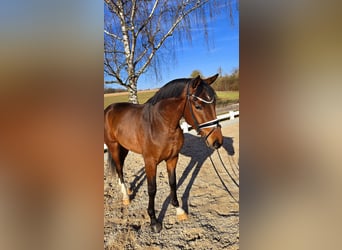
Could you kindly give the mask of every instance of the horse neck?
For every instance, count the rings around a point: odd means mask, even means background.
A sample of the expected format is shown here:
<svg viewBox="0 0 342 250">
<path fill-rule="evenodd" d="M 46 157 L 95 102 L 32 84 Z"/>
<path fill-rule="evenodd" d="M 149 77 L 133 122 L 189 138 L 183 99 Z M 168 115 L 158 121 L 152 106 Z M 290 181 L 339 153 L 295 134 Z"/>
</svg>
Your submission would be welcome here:
<svg viewBox="0 0 342 250">
<path fill-rule="evenodd" d="M 183 112 L 185 104 L 185 98 L 181 97 L 182 98 L 171 98 L 163 100 L 156 104 L 154 107 L 157 111 L 158 115 L 168 124 L 168 126 L 175 129 L 179 127 L 179 122 L 183 115 Z"/>
</svg>

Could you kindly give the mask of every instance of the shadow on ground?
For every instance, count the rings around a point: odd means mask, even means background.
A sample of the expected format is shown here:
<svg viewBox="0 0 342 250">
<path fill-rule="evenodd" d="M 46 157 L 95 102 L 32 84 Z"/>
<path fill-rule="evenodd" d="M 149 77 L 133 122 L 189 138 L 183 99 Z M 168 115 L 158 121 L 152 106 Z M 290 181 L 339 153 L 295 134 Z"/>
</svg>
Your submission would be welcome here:
<svg viewBox="0 0 342 250">
<path fill-rule="evenodd" d="M 189 133 L 184 134 L 184 144 L 180 153 L 185 156 L 190 157 L 191 159 L 188 165 L 183 172 L 181 176 L 177 181 L 177 187 L 180 187 L 191 174 L 189 182 L 186 187 L 184 193 L 180 196 L 178 192 L 179 199 L 181 197 L 182 203 L 182 207 L 188 214 L 189 210 L 189 204 L 188 204 L 190 192 L 193 185 L 204 163 L 214 152 L 214 150 L 208 147 L 201 137 L 195 136 Z M 233 156 L 235 153 L 233 145 L 233 137 L 224 137 L 222 146 L 228 154 L 229 156 Z M 170 196 L 164 202 L 161 210 L 158 217 L 159 221 L 163 221 L 165 214 L 170 202 Z"/>
</svg>

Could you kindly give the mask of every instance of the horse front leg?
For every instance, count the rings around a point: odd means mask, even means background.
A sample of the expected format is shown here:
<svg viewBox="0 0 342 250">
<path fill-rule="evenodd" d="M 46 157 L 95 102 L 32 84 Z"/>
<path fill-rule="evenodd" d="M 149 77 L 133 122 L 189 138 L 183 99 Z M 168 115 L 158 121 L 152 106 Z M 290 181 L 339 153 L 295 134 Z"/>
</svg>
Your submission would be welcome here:
<svg viewBox="0 0 342 250">
<path fill-rule="evenodd" d="M 157 189 L 156 182 L 156 164 L 146 164 L 146 161 L 145 163 L 145 167 L 147 179 L 148 188 L 149 202 L 147 211 L 149 215 L 150 219 L 150 225 L 153 232 L 158 233 L 161 231 L 162 227 L 161 223 L 157 220 L 155 213 L 155 197 Z"/>
<path fill-rule="evenodd" d="M 184 220 L 188 219 L 188 215 L 186 213 L 179 205 L 177 194 L 176 171 L 176 167 L 178 159 L 178 154 L 177 156 L 173 158 L 166 161 L 167 169 L 169 180 L 170 189 L 171 203 L 176 209 L 176 215 L 178 220 Z"/>
</svg>

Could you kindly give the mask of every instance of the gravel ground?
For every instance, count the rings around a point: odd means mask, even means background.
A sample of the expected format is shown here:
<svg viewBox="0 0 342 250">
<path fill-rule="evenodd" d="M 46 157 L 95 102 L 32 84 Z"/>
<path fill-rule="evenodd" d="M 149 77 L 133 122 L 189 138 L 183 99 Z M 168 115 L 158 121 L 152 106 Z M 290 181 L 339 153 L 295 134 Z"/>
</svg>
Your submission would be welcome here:
<svg viewBox="0 0 342 250">
<path fill-rule="evenodd" d="M 185 134 L 185 142 L 181 152 L 177 166 L 178 197 L 181 205 L 189 214 L 189 219 L 180 222 L 176 220 L 176 210 L 168 203 L 169 188 L 165 162 L 160 163 L 157 172 L 157 193 L 155 203 L 156 214 L 163 224 L 163 230 L 159 233 L 151 233 L 147 211 L 148 198 L 146 181 L 142 156 L 131 152 L 127 156 L 124 169 L 126 183 L 133 189 L 131 204 L 125 207 L 121 202 L 122 196 L 116 175 L 111 179 L 110 174 L 104 174 L 104 249 L 239 249 L 239 172 L 238 168 L 239 158 L 239 119 L 222 123 L 223 128 L 224 144 L 219 150 L 222 161 L 221 163 L 218 153 L 206 147 L 205 143 L 193 133 Z M 104 172 L 108 173 L 106 160 L 108 154 L 104 155 Z M 216 172 L 209 157 L 210 156 L 216 168 Z"/>
</svg>

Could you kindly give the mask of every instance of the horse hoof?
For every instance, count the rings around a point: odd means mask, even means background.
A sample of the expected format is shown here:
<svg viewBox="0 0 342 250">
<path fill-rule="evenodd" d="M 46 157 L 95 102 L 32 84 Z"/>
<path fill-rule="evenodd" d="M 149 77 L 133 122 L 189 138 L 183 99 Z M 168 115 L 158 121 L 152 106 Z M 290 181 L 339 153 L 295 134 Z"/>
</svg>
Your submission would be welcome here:
<svg viewBox="0 0 342 250">
<path fill-rule="evenodd" d="M 122 203 L 123 201 L 123 205 L 127 206 L 128 205 L 130 204 L 130 200 L 128 199 L 123 199 Z"/>
<path fill-rule="evenodd" d="M 153 233 L 159 233 L 161 231 L 162 227 L 161 223 L 157 223 L 152 225 L 151 223 L 151 229 Z"/>
<path fill-rule="evenodd" d="M 188 215 L 184 212 L 185 213 L 179 214 L 177 215 L 177 219 L 180 221 L 187 220 L 188 219 Z"/>
<path fill-rule="evenodd" d="M 181 207 L 177 207 L 176 210 L 176 216 L 179 221 L 187 220 L 188 219 L 188 215 L 187 214 Z"/>
</svg>

